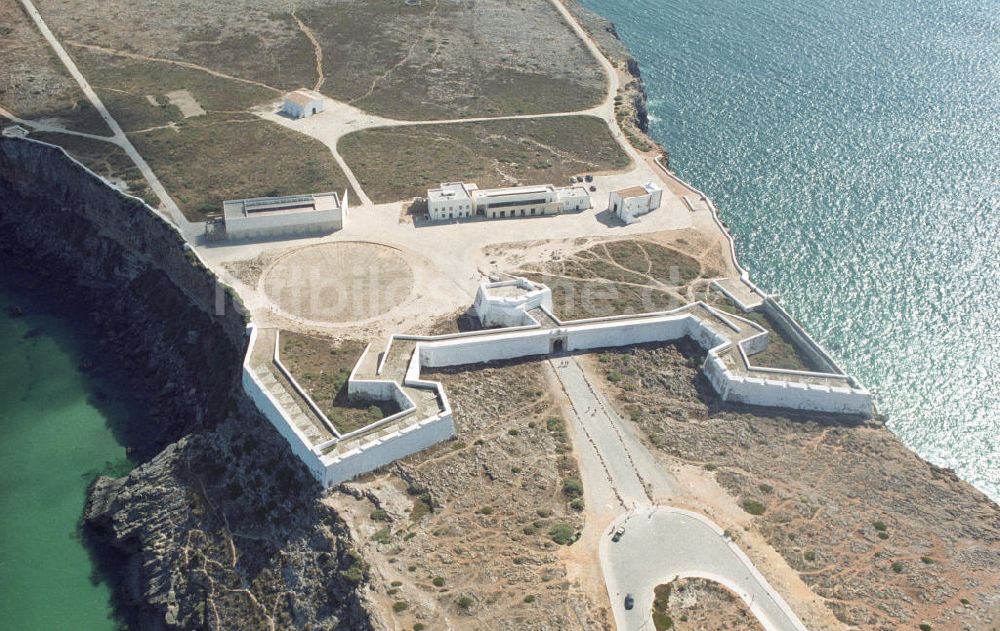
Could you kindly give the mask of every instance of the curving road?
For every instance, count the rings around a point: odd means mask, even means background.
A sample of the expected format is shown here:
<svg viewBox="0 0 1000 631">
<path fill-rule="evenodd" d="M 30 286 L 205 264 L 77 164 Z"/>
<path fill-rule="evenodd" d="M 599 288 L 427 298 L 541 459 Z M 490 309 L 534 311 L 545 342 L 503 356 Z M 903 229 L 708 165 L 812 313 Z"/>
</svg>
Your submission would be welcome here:
<svg viewBox="0 0 1000 631">
<path fill-rule="evenodd" d="M 713 580 L 725 586 L 741 597 L 764 627 L 770 631 L 806 631 L 804 627 L 782 598 L 768 583 L 739 548 L 726 538 L 719 527 L 701 515 L 670 507 L 646 506 L 627 513 L 614 522 L 611 531 L 623 524 L 627 532 L 617 544 L 608 536 L 603 537 L 600 546 L 600 558 L 617 626 L 620 631 L 653 630 L 651 611 L 655 587 L 681 577 L 698 577 Z M 632 593 L 636 604 L 632 610 L 624 610 L 624 600 L 626 593 Z"/>
<path fill-rule="evenodd" d="M 699 514 L 658 504 L 668 498 L 677 485 L 670 473 L 656 460 L 632 429 L 611 407 L 592 383 L 575 356 L 565 355 L 548 360 L 551 374 L 570 401 L 575 443 L 592 521 L 607 524 L 607 516 L 615 515 L 610 527 L 596 535 L 602 569 L 618 631 L 652 630 L 651 610 L 654 588 L 677 577 L 699 577 L 714 580 L 741 596 L 767 631 L 806 631 L 804 627 L 785 602 L 738 547 L 728 539 L 717 525 Z M 619 543 L 612 543 L 609 536 L 620 525 L 625 525 L 626 533 Z M 628 612 L 623 606 L 626 593 L 635 596 L 635 607 Z M 594 533 L 584 532 L 583 545 L 594 545 Z"/>
</svg>

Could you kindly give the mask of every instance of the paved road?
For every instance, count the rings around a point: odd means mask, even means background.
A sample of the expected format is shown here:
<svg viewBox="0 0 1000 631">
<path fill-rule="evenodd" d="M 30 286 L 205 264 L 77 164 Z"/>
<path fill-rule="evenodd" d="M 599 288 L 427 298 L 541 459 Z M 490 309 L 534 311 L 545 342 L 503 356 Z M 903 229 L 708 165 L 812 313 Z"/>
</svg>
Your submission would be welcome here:
<svg viewBox="0 0 1000 631">
<path fill-rule="evenodd" d="M 548 363 L 572 406 L 572 419 L 578 434 L 578 449 L 589 512 L 598 520 L 609 513 L 616 515 L 611 526 L 598 535 L 598 547 L 603 572 L 617 627 L 620 631 L 653 630 L 650 614 L 655 586 L 671 581 L 676 577 L 695 576 L 714 580 L 730 588 L 744 599 L 768 631 L 805 631 L 804 626 L 738 547 L 726 539 L 719 527 L 703 516 L 662 505 L 678 485 L 662 464 L 658 462 L 632 430 L 632 425 L 620 417 L 593 386 L 577 359 L 569 355 L 551 359 Z M 619 544 L 611 543 L 609 534 L 622 523 L 626 526 L 626 535 Z M 630 592 L 636 597 L 635 607 L 630 611 L 624 610 L 624 596 Z M 591 537 L 580 543 L 594 545 Z"/>
<path fill-rule="evenodd" d="M 620 542 L 614 544 L 607 535 L 601 540 L 600 557 L 618 630 L 654 629 L 650 615 L 656 585 L 666 583 L 677 577 L 703 577 L 723 584 L 741 597 L 765 628 L 771 631 L 805 631 L 805 627 L 742 552 L 724 537 L 719 527 L 700 515 L 668 507 L 642 507 L 619 518 L 612 528 L 624 525 L 627 531 Z M 635 596 L 635 607 L 629 611 L 624 610 L 624 596 L 630 592 Z"/>
</svg>

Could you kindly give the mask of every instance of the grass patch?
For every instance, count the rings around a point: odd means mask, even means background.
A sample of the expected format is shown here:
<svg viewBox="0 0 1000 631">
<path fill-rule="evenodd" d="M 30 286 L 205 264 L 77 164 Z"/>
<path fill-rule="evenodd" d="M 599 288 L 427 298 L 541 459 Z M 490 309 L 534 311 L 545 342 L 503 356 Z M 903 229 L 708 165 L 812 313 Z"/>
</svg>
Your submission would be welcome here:
<svg viewBox="0 0 1000 631">
<path fill-rule="evenodd" d="M 575 539 L 576 532 L 573 525 L 565 522 L 560 522 L 555 524 L 550 528 L 549 533 L 550 538 L 556 543 L 560 545 L 570 545 Z"/>
<path fill-rule="evenodd" d="M 353 402 L 347 399 L 347 380 L 366 345 L 358 341 L 333 341 L 326 338 L 282 330 L 280 337 L 280 353 L 281 361 L 339 431 L 347 433 L 399 411 L 398 407 L 393 401 Z"/>
<path fill-rule="evenodd" d="M 462 180 L 487 188 L 513 184 L 567 183 L 570 176 L 586 172 L 621 168 L 620 160 L 625 157 L 603 120 L 587 116 L 569 116 L 532 120 L 511 120 L 415 127 L 369 129 L 349 134 L 339 141 L 338 149 L 353 171 L 369 197 L 377 202 L 388 202 L 425 196 L 428 188 L 437 186 L 440 182 Z"/>
<path fill-rule="evenodd" d="M 667 631 L 674 628 L 674 623 L 668 612 L 669 602 L 672 586 L 669 584 L 657 586 L 654 591 L 654 600 L 652 610 L 652 618 L 656 631 Z"/>
</svg>

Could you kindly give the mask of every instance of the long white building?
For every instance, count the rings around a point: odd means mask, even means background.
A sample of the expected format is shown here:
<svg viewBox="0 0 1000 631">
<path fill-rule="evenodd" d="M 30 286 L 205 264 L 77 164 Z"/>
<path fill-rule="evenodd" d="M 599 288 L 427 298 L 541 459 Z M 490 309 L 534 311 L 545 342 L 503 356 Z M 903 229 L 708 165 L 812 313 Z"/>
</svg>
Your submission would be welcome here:
<svg viewBox="0 0 1000 631">
<path fill-rule="evenodd" d="M 428 190 L 427 201 L 429 218 L 434 221 L 469 218 L 478 216 L 494 219 L 551 215 L 585 210 L 592 207 L 591 197 L 584 187 L 570 187 L 558 188 L 548 184 L 544 185 L 509 187 L 493 189 L 479 189 L 476 184 L 459 182 L 441 183 L 439 188 Z"/>
<path fill-rule="evenodd" d="M 279 197 L 266 197 L 224 201 L 223 206 L 226 238 L 245 239 L 290 236 L 308 236 L 333 232 L 342 228 L 347 200 L 346 189 L 342 201 L 335 192 Z"/>
</svg>

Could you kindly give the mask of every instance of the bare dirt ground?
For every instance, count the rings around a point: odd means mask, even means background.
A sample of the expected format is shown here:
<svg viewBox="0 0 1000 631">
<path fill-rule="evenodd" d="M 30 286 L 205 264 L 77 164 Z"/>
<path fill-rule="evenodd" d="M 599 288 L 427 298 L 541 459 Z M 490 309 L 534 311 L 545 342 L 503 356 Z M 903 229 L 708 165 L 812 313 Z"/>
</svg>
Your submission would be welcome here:
<svg viewBox="0 0 1000 631">
<path fill-rule="evenodd" d="M 110 135 L 110 131 L 96 111 L 85 98 L 75 81 L 71 78 L 38 31 L 17 0 L 0 0 L 0 106 L 21 118 L 39 120 L 61 125 L 73 130 L 100 135 Z"/>
<path fill-rule="evenodd" d="M 720 631 L 730 629 L 748 631 L 765 631 L 740 599 L 728 589 L 712 581 L 698 578 L 683 578 L 656 587 L 653 611 L 653 620 L 657 631 L 664 631 L 671 629 L 678 631 Z"/>
<path fill-rule="evenodd" d="M 565 425 L 537 363 L 511 363 L 487 367 L 434 373 L 432 377 L 443 381 L 455 410 L 457 438 L 393 465 L 389 472 L 346 485 L 362 500 L 341 494 L 331 495 L 327 502 L 347 518 L 372 569 L 371 602 L 392 627 L 408 629 L 419 623 L 427 629 L 504 629 L 609 628 L 606 612 L 569 577 L 567 564 L 575 546 L 565 544 L 584 524 L 577 507 L 579 473 Z"/>
<path fill-rule="evenodd" d="M 692 285 L 705 286 L 705 276 L 718 276 L 719 272 L 710 263 L 704 266 L 698 258 L 648 239 L 629 239 L 591 243 L 585 242 L 578 248 L 542 264 L 527 265 L 513 269 L 511 273 L 525 276 L 552 288 L 554 308 L 560 319 L 567 320 L 631 313 L 644 313 L 672 309 L 688 303 L 693 298 Z"/>
<path fill-rule="evenodd" d="M 927 623 L 934 629 L 995 629 L 1000 586 L 1000 508 L 952 473 L 920 460 L 877 422 L 860 424 L 837 417 L 793 414 L 776 410 L 748 410 L 721 404 L 698 371 L 703 355 L 691 344 L 653 346 L 601 353 L 594 363 L 594 372 L 604 376 L 603 387 L 653 446 L 672 462 L 717 481 L 730 495 L 716 500 L 720 511 L 726 502 L 738 502 L 750 518 L 746 531 L 734 530 L 730 534 L 744 546 L 759 536 L 775 549 L 843 623 L 866 629 L 914 628 Z M 712 496 L 704 495 L 684 501 L 711 506 Z M 756 563 L 760 550 L 749 551 Z"/>
<path fill-rule="evenodd" d="M 400 252 L 390 247 L 368 243 L 330 243 L 292 250 L 276 259 L 268 268 L 261 281 L 262 289 L 275 306 L 290 318 L 326 322 L 349 322 L 369 319 L 382 314 L 405 302 L 413 291 L 414 282 L 412 269 Z"/>
</svg>

